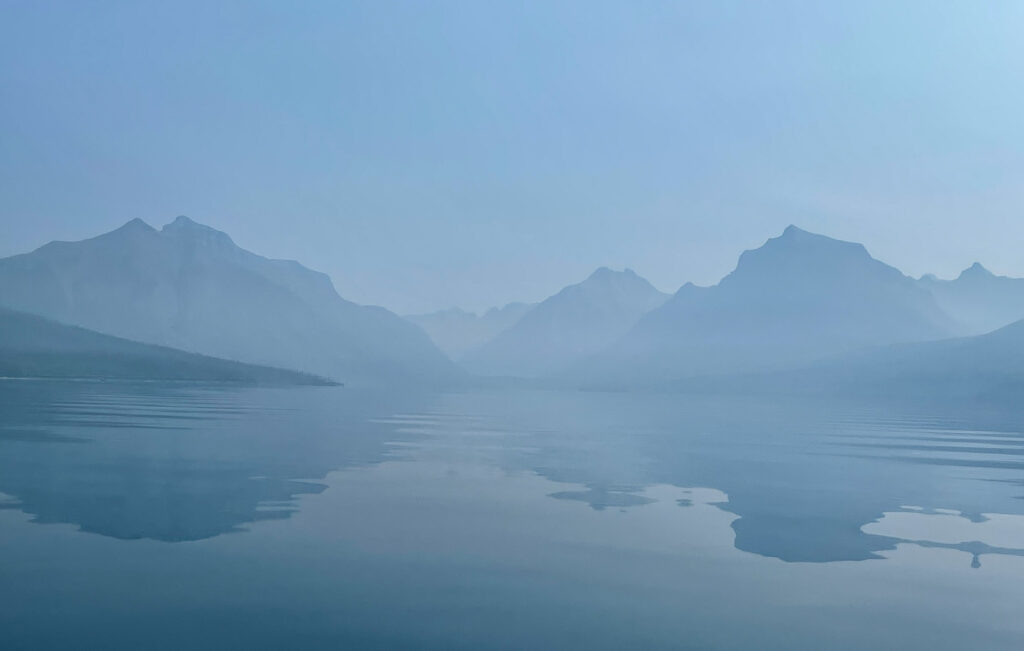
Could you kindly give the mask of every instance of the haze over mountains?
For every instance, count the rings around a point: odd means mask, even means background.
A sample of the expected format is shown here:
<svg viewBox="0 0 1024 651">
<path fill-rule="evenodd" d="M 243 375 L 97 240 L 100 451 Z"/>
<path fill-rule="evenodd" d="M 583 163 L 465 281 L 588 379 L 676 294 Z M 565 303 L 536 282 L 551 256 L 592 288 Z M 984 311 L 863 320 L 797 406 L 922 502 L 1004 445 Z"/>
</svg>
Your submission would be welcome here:
<svg viewBox="0 0 1024 651">
<path fill-rule="evenodd" d="M 986 334 L 935 341 L 896 345 L 859 351 L 790 375 L 792 379 L 806 387 L 847 394 L 854 393 L 914 395 L 936 398 L 953 395 L 975 397 L 1024 398 L 1024 321 L 1018 321 Z"/>
<path fill-rule="evenodd" d="M 0 260 L 0 305 L 120 337 L 229 359 L 304 371 L 347 382 L 369 382 L 445 384 L 461 374 L 420 329 L 382 308 L 360 306 L 340 298 L 328 277 L 290 261 L 268 259 L 243 250 L 224 233 L 180 217 L 158 231 L 137 218 L 112 232 L 79 242 L 52 242 L 33 252 Z"/>
<path fill-rule="evenodd" d="M 795 366 L 817 359 L 869 346 L 938 339 L 958 334 L 958 325 L 943 311 L 930 293 L 896 269 L 873 259 L 862 245 L 828 238 L 789 226 L 782 235 L 740 256 L 736 269 L 714 287 L 683 286 L 667 303 L 643 317 L 623 338 L 574 369 L 572 376 L 582 382 L 617 384 L 644 383 L 711 374 L 740 373 Z"/>
<path fill-rule="evenodd" d="M 971 334 L 979 334 L 989 332 L 1024 318 L 1024 279 L 1012 278 L 994 275 L 979 263 L 975 263 L 953 280 L 942 280 L 930 275 L 920 279 L 920 284 L 934 296 L 941 308 L 953 317 Z"/>
<path fill-rule="evenodd" d="M 126 340 L 77 327 L 61 324 L 39 316 L 0 308 L 0 378 L 47 378 L 206 381 L 286 385 L 324 385 L 330 383 L 313 375 L 219 359 L 169 348 Z"/>
<path fill-rule="evenodd" d="M 871 256 L 862 245 L 813 234 L 792 226 L 759 248 L 742 253 L 734 271 L 710 288 L 686 284 L 670 297 L 630 270 L 602 269 L 537 304 L 514 303 L 477 315 L 454 309 L 402 319 L 382 308 L 360 306 L 340 298 L 329 278 L 291 261 L 267 259 L 237 247 L 228 235 L 181 217 L 158 231 L 137 219 L 110 233 L 79 242 L 53 242 L 30 253 L 0 260 L 0 315 L 10 323 L 3 358 L 31 368 L 89 375 L 87 363 L 109 355 L 109 364 L 91 367 L 99 373 L 174 375 L 174 364 L 199 377 L 257 373 L 226 360 L 297 370 L 350 383 L 417 384 L 441 388 L 465 381 L 467 374 L 534 379 L 574 387 L 635 388 L 712 377 L 780 377 L 777 373 L 798 373 L 840 386 L 864 385 L 871 378 L 896 384 L 933 378 L 950 386 L 1019 386 L 1021 353 L 1024 313 L 1024 280 L 995 276 L 976 263 L 954 280 L 913 279 Z M 41 338 L 26 337 L 37 322 Z M 225 359 L 190 357 L 182 350 Z"/>
<path fill-rule="evenodd" d="M 671 383 L 674 389 L 684 391 L 784 394 L 815 394 L 882 398 L 944 400 L 949 398 L 988 399 L 1018 401 L 1024 398 L 1024 319 L 981 335 L 867 348 L 787 370 L 727 376 L 690 378 Z"/>
<path fill-rule="evenodd" d="M 516 323 L 519 319 L 536 305 L 532 303 L 513 302 L 501 307 L 491 308 L 481 315 L 465 311 L 457 307 L 430 313 L 405 316 L 409 320 L 423 328 L 439 348 L 454 360 L 459 360 L 468 352 L 486 343 Z"/>
<path fill-rule="evenodd" d="M 662 304 L 668 297 L 630 269 L 622 271 L 600 268 L 582 282 L 567 287 L 530 310 L 512 326 L 479 348 L 467 354 L 463 361 L 466 368 L 478 375 L 536 377 L 558 371 L 586 356 L 600 351 L 627 332 L 642 315 Z"/>
</svg>

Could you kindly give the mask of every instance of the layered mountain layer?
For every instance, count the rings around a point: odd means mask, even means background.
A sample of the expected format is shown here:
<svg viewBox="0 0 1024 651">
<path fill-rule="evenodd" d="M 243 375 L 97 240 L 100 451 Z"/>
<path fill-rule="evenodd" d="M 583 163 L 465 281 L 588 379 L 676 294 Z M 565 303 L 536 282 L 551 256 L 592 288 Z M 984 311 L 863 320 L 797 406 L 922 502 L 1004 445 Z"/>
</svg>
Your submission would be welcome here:
<svg viewBox="0 0 1024 651">
<path fill-rule="evenodd" d="M 329 381 L 309 374 L 224 360 L 154 345 L 135 342 L 73 326 L 64 325 L 36 315 L 0 308 L 0 378 L 46 378 L 209 381 L 260 384 L 274 384 L 327 385 Z"/>
<path fill-rule="evenodd" d="M 647 314 L 617 342 L 573 368 L 568 376 L 582 384 L 609 385 L 645 383 L 706 375 L 741 373 L 797 366 L 814 360 L 877 345 L 934 340 L 959 334 L 958 324 L 942 310 L 932 294 L 896 269 L 871 257 L 862 245 L 829 238 L 791 227 L 759 248 L 742 253 L 735 270 L 714 287 L 683 286 L 668 302 Z"/>
<path fill-rule="evenodd" d="M 453 360 L 458 360 L 471 351 L 482 346 L 513 325 L 536 305 L 534 304 L 518 302 L 492 308 L 480 315 L 457 308 L 452 308 L 430 313 L 405 316 L 406 318 L 421 327 L 431 338 L 434 343 Z"/>
<path fill-rule="evenodd" d="M 480 375 L 499 376 L 535 377 L 560 371 L 583 358 L 602 350 L 622 336 L 645 314 L 663 303 L 668 297 L 631 270 L 617 271 L 602 267 L 580 283 L 569 286 L 535 306 L 512 326 L 478 349 L 466 355 L 463 362 L 467 369 Z"/>
<path fill-rule="evenodd" d="M 114 231 L 85 241 L 50 243 L 33 252 L 0 260 L 0 305 L 120 337 L 238 361 L 276 366 L 327 376 L 345 382 L 446 384 L 461 374 L 419 328 L 382 308 L 361 306 L 340 298 L 328 277 L 292 261 L 269 259 L 241 249 L 224 233 L 180 217 L 158 231 L 137 219 Z"/>
</svg>

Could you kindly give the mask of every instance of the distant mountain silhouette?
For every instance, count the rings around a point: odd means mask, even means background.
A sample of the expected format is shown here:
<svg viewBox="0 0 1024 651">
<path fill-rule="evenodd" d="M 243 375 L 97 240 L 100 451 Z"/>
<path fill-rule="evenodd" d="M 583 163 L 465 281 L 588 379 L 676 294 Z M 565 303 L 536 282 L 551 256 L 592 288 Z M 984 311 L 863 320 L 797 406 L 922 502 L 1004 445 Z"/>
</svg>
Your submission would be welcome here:
<svg viewBox="0 0 1024 651">
<path fill-rule="evenodd" d="M 135 342 L 56 322 L 36 315 L 0 308 L 0 377 L 44 378 L 223 381 L 262 384 L 296 384 L 317 385 L 330 384 L 326 380 L 308 374 L 224 360 L 154 345 Z"/>
<path fill-rule="evenodd" d="M 953 280 L 940 280 L 933 276 L 925 276 L 918 282 L 931 292 L 941 307 L 951 316 L 964 325 L 967 334 L 979 334 L 992 331 L 1024 318 L 1024 279 L 993 275 L 979 263 L 975 263 Z"/>
<path fill-rule="evenodd" d="M 742 253 L 736 269 L 714 287 L 683 286 L 667 303 L 651 312 L 611 347 L 576 366 L 569 374 L 574 382 L 589 384 L 633 384 L 712 374 L 747 372 L 798 365 L 817 359 L 870 346 L 937 339 L 957 333 L 955 323 L 942 311 L 930 293 L 896 269 L 872 258 L 862 245 L 829 238 L 789 226 L 780 237 L 768 240 L 762 247 Z"/>
<path fill-rule="evenodd" d="M 845 394 L 866 394 L 888 396 L 918 396 L 930 398 L 957 397 L 1005 399 L 1010 398 L 1016 402 L 1024 398 L 1024 319 L 987 334 L 936 341 L 895 345 L 860 351 L 791 374 L 780 384 L 804 390 L 823 391 Z"/>
<path fill-rule="evenodd" d="M 537 304 L 514 302 L 501 307 L 493 307 L 481 315 L 455 308 L 424 314 L 410 315 L 406 318 L 424 329 L 435 344 L 452 359 L 458 360 L 468 352 L 483 345 L 514 324 Z"/>
<path fill-rule="evenodd" d="M 896 383 L 903 385 L 903 392 L 925 393 L 938 396 L 950 394 L 974 396 L 1007 397 L 1014 396 L 1018 399 L 1024 399 L 1024 319 L 996 331 L 982 335 L 940 341 L 889 347 L 883 350 L 869 351 L 843 360 L 833 365 L 849 377 L 858 379 L 875 390 L 891 387 Z"/>
<path fill-rule="evenodd" d="M 297 369 L 349 382 L 410 382 L 443 383 L 459 377 L 459 370 L 437 349 L 420 329 L 382 308 L 360 306 L 340 298 L 328 277 L 292 261 L 266 259 L 237 247 L 228 235 L 181 216 L 158 232 L 138 218 L 107 234 L 79 242 L 52 242 L 33 252 L 0 260 L 0 304 L 112 335 L 235 360 Z"/>
<path fill-rule="evenodd" d="M 601 267 L 583 282 L 567 287 L 539 304 L 528 312 L 515 324 L 478 349 L 466 355 L 463 361 L 465 367 L 474 373 L 491 376 L 537 377 L 560 370 L 585 356 L 599 351 L 624 334 L 646 313 L 664 303 L 668 297 L 630 269 L 619 272 Z"/>
</svg>

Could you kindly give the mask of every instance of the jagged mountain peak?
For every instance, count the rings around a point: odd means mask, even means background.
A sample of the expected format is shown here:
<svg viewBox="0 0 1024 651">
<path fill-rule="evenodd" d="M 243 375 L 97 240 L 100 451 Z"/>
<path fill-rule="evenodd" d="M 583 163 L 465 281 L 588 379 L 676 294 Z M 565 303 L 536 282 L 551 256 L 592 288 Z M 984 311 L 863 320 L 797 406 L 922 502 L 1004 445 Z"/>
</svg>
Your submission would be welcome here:
<svg viewBox="0 0 1024 651">
<path fill-rule="evenodd" d="M 945 311 L 964 326 L 963 334 L 974 335 L 986 333 L 1024 318 L 1024 279 L 996 275 L 976 261 L 952 280 L 938 279 L 933 276 L 922 276 L 921 286 L 931 293 Z"/>
<path fill-rule="evenodd" d="M 130 232 L 134 231 L 155 232 L 155 229 L 141 218 L 135 218 L 130 220 L 113 232 Z"/>
<path fill-rule="evenodd" d="M 831 251 L 842 250 L 861 255 L 868 256 L 866 249 L 862 244 L 838 239 L 805 230 L 793 225 L 789 225 L 780 236 L 768 239 L 761 247 L 753 251 L 772 251 L 781 250 L 789 252 L 800 251 Z"/>
<path fill-rule="evenodd" d="M 519 302 L 491 308 L 480 314 L 454 307 L 427 314 L 410 315 L 406 318 L 424 329 L 437 346 L 453 359 L 459 359 L 466 353 L 482 346 L 516 323 L 521 317 L 532 309 L 535 305 Z"/>
<path fill-rule="evenodd" d="M 140 218 L 134 218 L 114 230 L 101 234 L 90 239 L 93 241 L 120 241 L 128 239 L 140 238 L 147 238 L 158 234 L 157 230 Z M 61 241 L 50 242 L 47 246 L 56 244 L 65 245 L 74 243 Z"/>
<path fill-rule="evenodd" d="M 171 222 L 164 225 L 161 230 L 165 232 L 221 232 L 207 225 L 199 223 L 184 215 L 179 215 Z"/>
<path fill-rule="evenodd" d="M 162 235 L 191 242 L 215 244 L 226 246 L 235 246 L 234 242 L 227 233 L 197 222 L 183 215 L 177 217 L 174 221 L 164 225 L 160 231 Z"/>
<path fill-rule="evenodd" d="M 958 279 L 981 278 L 990 278 L 996 276 L 979 262 L 974 262 L 971 266 L 961 272 Z"/>
<path fill-rule="evenodd" d="M 592 273 L 585 281 L 593 281 L 608 280 L 618 278 L 640 278 L 631 268 L 626 268 L 621 271 L 615 270 L 607 266 L 601 266 Z"/>
<path fill-rule="evenodd" d="M 871 270 L 875 273 L 903 276 L 901 272 L 873 258 L 862 244 L 837 239 L 803 230 L 791 225 L 779 236 L 771 238 L 758 248 L 744 251 L 740 256 L 735 270 L 722 280 L 723 285 L 741 280 L 761 284 L 784 278 L 788 281 L 812 282 L 821 275 L 849 275 L 854 272 Z"/>
<path fill-rule="evenodd" d="M 582 292 L 590 294 L 595 292 L 602 293 L 620 293 L 624 292 L 641 296 L 662 294 L 648 280 L 637 274 L 631 268 L 626 268 L 620 271 L 602 265 L 581 282 L 566 287 L 558 294 L 569 295 Z"/>
</svg>

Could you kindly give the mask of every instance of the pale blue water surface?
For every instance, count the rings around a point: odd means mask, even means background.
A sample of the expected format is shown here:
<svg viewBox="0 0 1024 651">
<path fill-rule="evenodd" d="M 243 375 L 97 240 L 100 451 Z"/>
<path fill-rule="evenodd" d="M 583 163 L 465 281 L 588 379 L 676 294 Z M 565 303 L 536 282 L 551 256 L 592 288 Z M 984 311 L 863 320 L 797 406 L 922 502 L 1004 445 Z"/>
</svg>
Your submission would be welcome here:
<svg viewBox="0 0 1024 651">
<path fill-rule="evenodd" d="M 899 404 L 742 397 L 504 390 L 399 395 L 342 388 L 247 389 L 150 383 L 0 381 L 0 649 L 18 649 L 968 649 L 1022 649 L 1024 637 L 1024 406 L 990 404 Z"/>
</svg>

